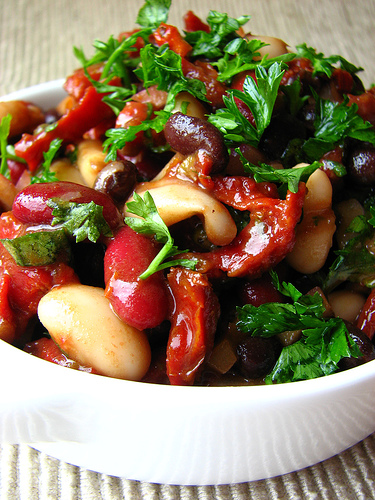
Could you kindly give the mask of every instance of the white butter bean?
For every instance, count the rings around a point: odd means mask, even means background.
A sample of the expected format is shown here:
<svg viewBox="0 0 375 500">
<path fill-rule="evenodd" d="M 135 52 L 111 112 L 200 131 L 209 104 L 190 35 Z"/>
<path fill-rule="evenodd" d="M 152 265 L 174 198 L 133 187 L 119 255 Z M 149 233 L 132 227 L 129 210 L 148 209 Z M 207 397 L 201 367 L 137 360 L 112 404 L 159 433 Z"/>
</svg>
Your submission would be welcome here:
<svg viewBox="0 0 375 500">
<path fill-rule="evenodd" d="M 348 227 L 355 217 L 359 216 L 363 216 L 365 212 L 364 208 L 358 200 L 354 198 L 340 202 L 334 207 L 337 218 L 338 223 L 338 227 L 335 235 L 338 245 L 340 249 L 344 248 L 349 239 L 355 235 L 355 233 L 346 232 Z"/>
<path fill-rule="evenodd" d="M 350 322 L 354 322 L 365 304 L 366 298 L 362 293 L 355 292 L 350 290 L 339 290 L 333 292 L 329 294 L 327 298 L 334 312 L 335 316 L 339 317 Z"/>
<path fill-rule="evenodd" d="M 87 185 L 86 184 L 79 170 L 66 158 L 62 158 L 53 162 L 51 166 L 50 170 L 55 173 L 56 176 L 59 181 L 65 181 L 72 182 L 83 185 Z"/>
<path fill-rule="evenodd" d="M 106 164 L 105 160 L 106 154 L 104 153 L 101 141 L 97 140 L 85 139 L 78 144 L 77 155 L 77 166 L 85 182 L 89 187 L 93 187 L 97 176 Z"/>
<path fill-rule="evenodd" d="M 83 365 L 92 367 L 105 376 L 136 381 L 141 380 L 149 368 L 151 357 L 150 347 L 146 334 L 128 325 L 119 319 L 112 310 L 103 289 L 79 284 L 72 284 L 54 288 L 41 299 L 38 308 L 38 315 L 41 322 L 62 351 L 70 358 Z"/>
<path fill-rule="evenodd" d="M 302 273 L 310 274 L 318 271 L 324 265 L 331 247 L 332 247 L 332 240 L 336 229 L 335 220 L 335 215 L 331 207 L 332 203 L 332 185 L 326 173 L 321 170 L 316 170 L 309 178 L 306 184 L 307 190 L 303 210 L 303 219 L 296 229 L 296 243 L 291 253 L 287 255 L 287 261 L 293 268 Z M 303 166 L 302 164 L 295 167 Z"/>
<path fill-rule="evenodd" d="M 287 45 L 284 41 L 278 38 L 262 35 L 253 35 L 249 34 L 245 36 L 249 40 L 255 39 L 263 42 L 263 43 L 267 44 L 259 50 L 260 56 L 254 57 L 255 60 L 259 60 L 263 57 L 267 55 L 271 58 L 277 57 L 284 54 L 288 52 Z"/>
<path fill-rule="evenodd" d="M 217 200 L 206 191 L 190 182 L 186 182 L 175 179 L 163 179 L 157 182 L 150 182 L 143 185 L 143 192 L 146 188 L 152 196 L 161 217 L 168 227 L 176 223 L 196 215 L 202 218 L 205 231 L 209 240 L 216 245 L 220 246 L 229 244 L 233 240 L 237 233 L 237 228 L 229 212 L 222 203 Z M 142 196 L 142 191 L 138 193 Z M 126 212 L 125 215 L 131 215 Z"/>
<path fill-rule="evenodd" d="M 18 192 L 17 188 L 13 185 L 11 181 L 4 176 L 0 174 L 0 206 L 2 210 L 8 211 L 12 209 L 13 201 Z"/>
<path fill-rule="evenodd" d="M 176 96 L 174 110 L 173 108 L 172 113 L 181 112 L 185 112 L 183 113 L 190 116 L 197 117 L 202 119 L 206 119 L 207 110 L 205 108 L 202 103 L 195 98 L 188 92 L 181 92 Z"/>
</svg>

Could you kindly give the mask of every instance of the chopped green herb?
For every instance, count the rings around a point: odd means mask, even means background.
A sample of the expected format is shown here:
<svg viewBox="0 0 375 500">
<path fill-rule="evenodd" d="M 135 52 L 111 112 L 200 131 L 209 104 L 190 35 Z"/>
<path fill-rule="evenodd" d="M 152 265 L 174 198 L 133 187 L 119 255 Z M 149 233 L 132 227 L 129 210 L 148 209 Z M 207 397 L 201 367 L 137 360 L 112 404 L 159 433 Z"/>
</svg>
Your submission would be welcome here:
<svg viewBox="0 0 375 500">
<path fill-rule="evenodd" d="M 309 165 L 299 168 L 281 169 L 276 169 L 270 165 L 266 164 L 255 165 L 246 160 L 238 147 L 236 150 L 242 160 L 245 170 L 253 175 L 255 180 L 258 182 L 265 182 L 263 181 L 286 184 L 288 190 L 294 193 L 298 191 L 299 184 L 301 181 L 306 182 L 310 175 L 322 165 L 318 162 L 315 162 Z"/>
<path fill-rule="evenodd" d="M 224 55 L 217 62 L 213 62 L 212 65 L 218 68 L 218 80 L 229 83 L 233 77 L 240 72 L 254 70 L 258 65 L 268 69 L 273 63 L 277 62 L 284 63 L 293 59 L 295 55 L 291 53 L 284 54 L 274 58 L 264 57 L 260 60 L 253 58 L 259 56 L 259 49 L 267 45 L 263 42 L 256 39 L 247 40 L 246 38 L 235 38 L 223 49 Z"/>
<path fill-rule="evenodd" d="M 282 85 L 280 88 L 284 94 L 287 100 L 289 107 L 290 113 L 292 116 L 296 116 L 305 103 L 309 97 L 308 95 L 302 96 L 301 94 L 302 86 L 299 78 L 289 85 Z"/>
<path fill-rule="evenodd" d="M 187 252 L 187 250 L 181 251 L 174 245 L 174 241 L 168 228 L 160 216 L 154 201 L 150 193 L 146 191 L 143 198 L 134 192 L 134 201 L 130 201 L 126 205 L 128 212 L 139 217 L 125 217 L 125 223 L 138 233 L 154 236 L 157 241 L 163 244 L 162 248 L 150 265 L 140 276 L 140 279 L 145 279 L 157 271 L 173 266 L 182 266 L 191 269 L 195 269 L 196 263 L 193 259 L 183 259 L 167 260 L 176 255 Z"/>
<path fill-rule="evenodd" d="M 369 206 L 369 212 L 365 215 L 356 216 L 345 231 L 350 236 L 343 249 L 334 251 L 336 258 L 330 267 L 326 278 L 324 282 L 324 290 L 330 291 L 345 281 L 356 282 L 371 288 L 375 286 L 375 256 L 373 252 L 369 250 L 368 242 L 374 238 L 375 206 Z"/>
<path fill-rule="evenodd" d="M 12 160 L 17 161 L 21 163 L 25 163 L 24 159 L 17 157 L 14 151 L 14 146 L 8 144 L 8 138 L 10 130 L 10 125 L 12 117 L 9 113 L 1 119 L 0 126 L 0 155 L 1 159 L 0 168 L 0 174 L 5 176 L 5 177 L 9 178 L 8 160 Z"/>
<path fill-rule="evenodd" d="M 52 231 L 45 231 L 31 232 L 13 239 L 2 239 L 1 241 L 4 246 L 13 257 L 17 265 L 22 266 L 38 266 L 47 265 L 55 262 L 57 258 L 62 257 L 66 260 L 70 257 L 70 245 L 64 229 L 59 229 Z"/>
<path fill-rule="evenodd" d="M 149 120 L 145 120 L 140 124 L 135 126 L 131 126 L 127 128 L 115 128 L 107 130 L 106 135 L 107 139 L 103 142 L 103 148 L 107 155 L 105 161 L 107 162 L 116 160 L 117 156 L 117 150 L 123 148 L 127 142 L 133 141 L 138 133 L 142 131 L 148 132 L 146 131 L 154 130 L 158 133 L 163 130 L 170 115 L 171 114 L 163 110 L 155 113 L 155 117 Z"/>
<path fill-rule="evenodd" d="M 314 137 L 307 140 L 303 146 L 303 151 L 306 155 L 309 161 L 319 160 L 326 152 L 330 151 L 343 142 L 345 138 L 349 137 L 357 140 L 369 142 L 375 145 L 375 130 L 371 123 L 362 119 L 357 113 L 358 107 L 354 102 L 350 107 L 346 95 L 342 103 L 337 103 L 327 100 L 320 99 L 314 92 L 316 103 L 316 119 L 314 123 Z"/>
<path fill-rule="evenodd" d="M 335 68 L 334 65 L 340 62 L 340 67 L 352 74 L 355 74 L 363 70 L 363 68 L 355 66 L 349 62 L 343 57 L 338 55 L 333 55 L 326 58 L 323 53 L 318 53 L 313 47 L 309 47 L 304 43 L 296 46 L 297 52 L 297 56 L 303 58 L 307 58 L 312 62 L 314 70 L 313 74 L 321 73 L 331 77 Z"/>
<path fill-rule="evenodd" d="M 12 117 L 9 113 L 8 115 L 2 118 L 0 125 L 0 147 L 1 159 L 0 172 L 2 175 L 6 175 L 8 169 L 7 162 L 7 144 L 10 129 L 10 125 Z"/>
<path fill-rule="evenodd" d="M 240 38 L 236 33 L 236 31 L 250 20 L 250 16 L 242 16 L 237 19 L 229 17 L 228 14 L 222 13 L 211 9 L 206 20 L 210 28 L 208 33 L 204 31 L 197 31 L 186 33 L 185 39 L 193 47 L 192 56 L 197 56 L 204 55 L 205 58 L 212 59 L 216 59 L 222 56 L 224 47 L 234 38 Z"/>
<path fill-rule="evenodd" d="M 208 121 L 214 125 L 223 133 L 226 143 L 231 146 L 238 142 L 250 144 L 256 147 L 270 122 L 280 83 L 284 72 L 280 63 L 276 62 L 271 65 L 268 71 L 262 66 L 258 65 L 255 70 L 256 81 L 250 76 L 246 77 L 243 87 L 243 91 L 233 89 L 228 91 L 228 95 L 223 97 L 226 108 L 219 109 L 215 114 L 209 116 Z M 248 106 L 254 117 L 256 128 L 249 122 L 240 111 L 236 103 L 235 98 L 241 100 Z"/>
<path fill-rule="evenodd" d="M 108 237 L 112 236 L 111 230 L 103 215 L 103 207 L 96 204 L 92 201 L 88 203 L 83 203 L 69 202 L 59 199 L 51 198 L 46 204 L 53 209 L 52 216 L 53 214 L 52 226 L 61 225 L 67 233 L 75 238 L 77 243 L 87 239 L 93 242 L 97 241 L 101 235 Z"/>
<path fill-rule="evenodd" d="M 145 0 L 145 4 L 141 8 L 138 13 L 136 21 L 141 27 L 148 28 L 156 29 L 162 22 L 166 23 L 168 19 L 169 10 L 171 5 L 171 0 Z"/>
<path fill-rule="evenodd" d="M 41 166 L 40 172 L 35 176 L 31 176 L 30 184 L 59 181 L 54 172 L 50 170 L 52 162 L 55 158 L 60 148 L 62 143 L 62 139 L 55 139 L 51 141 L 48 151 L 43 153 L 44 160 Z"/>
<path fill-rule="evenodd" d="M 249 304 L 237 309 L 238 319 L 237 325 L 241 331 L 248 332 L 254 336 L 270 337 L 291 330 L 301 330 L 302 336 L 299 340 L 283 349 L 273 370 L 266 378 L 266 383 L 280 383 L 313 378 L 333 373 L 338 370 L 338 363 L 342 358 L 352 356 L 357 357 L 361 355 L 359 348 L 350 336 L 343 320 L 335 317 L 327 318 L 322 317 L 325 311 L 322 297 L 317 293 L 313 295 L 304 295 L 300 292 L 290 283 L 284 282 L 280 284 L 276 274 L 272 272 L 274 282 L 279 291 L 290 300 L 286 303 L 266 303 L 256 307 Z"/>
</svg>

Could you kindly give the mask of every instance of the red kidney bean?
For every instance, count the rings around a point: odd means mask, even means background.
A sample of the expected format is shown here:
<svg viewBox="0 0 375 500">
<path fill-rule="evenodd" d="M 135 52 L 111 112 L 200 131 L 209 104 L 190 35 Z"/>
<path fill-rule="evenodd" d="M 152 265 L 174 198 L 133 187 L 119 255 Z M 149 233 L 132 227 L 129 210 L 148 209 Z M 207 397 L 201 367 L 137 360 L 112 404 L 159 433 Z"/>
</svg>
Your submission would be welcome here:
<svg viewBox="0 0 375 500">
<path fill-rule="evenodd" d="M 136 233 L 128 226 L 123 226 L 108 245 L 104 258 L 104 268 L 106 288 L 106 295 L 119 317 L 128 324 L 140 330 L 156 327 L 166 319 L 169 311 L 169 295 L 165 279 L 162 272 L 155 273 L 145 280 L 140 280 L 139 277 L 148 267 L 157 253 L 157 249 L 152 240 L 144 235 Z"/>
<path fill-rule="evenodd" d="M 244 282 L 242 286 L 239 291 L 240 299 L 242 304 L 249 304 L 253 305 L 257 307 L 262 304 L 272 302 L 284 302 L 284 298 L 282 294 L 277 290 L 273 284 L 269 275 L 264 275 L 260 278 L 249 281 Z"/>
<path fill-rule="evenodd" d="M 213 162 L 212 171 L 214 173 L 221 171 L 226 165 L 228 161 L 228 153 L 224 143 L 223 137 L 219 130 L 213 125 L 203 119 L 186 115 L 178 111 L 170 117 L 167 122 L 164 131 L 166 139 L 170 146 L 175 150 L 184 155 L 188 155 L 200 150 L 205 151 L 211 158 Z"/>
<path fill-rule="evenodd" d="M 88 203 L 92 201 L 98 205 L 103 206 L 103 215 L 109 226 L 113 229 L 117 227 L 121 221 L 121 217 L 119 212 L 110 197 L 105 194 L 88 187 L 70 182 L 58 182 L 31 184 L 18 193 L 13 203 L 12 209 L 15 216 L 22 222 L 34 224 L 50 224 L 53 218 L 52 209 L 46 204 L 49 199 L 55 198 L 70 202 L 83 203 Z"/>
</svg>

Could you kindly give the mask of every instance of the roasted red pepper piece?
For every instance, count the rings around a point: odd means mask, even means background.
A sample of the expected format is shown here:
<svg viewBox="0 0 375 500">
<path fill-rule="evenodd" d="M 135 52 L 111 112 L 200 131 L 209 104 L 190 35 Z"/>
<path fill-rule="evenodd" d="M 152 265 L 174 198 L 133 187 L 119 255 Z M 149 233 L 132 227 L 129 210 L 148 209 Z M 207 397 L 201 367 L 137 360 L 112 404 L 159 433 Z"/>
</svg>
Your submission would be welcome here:
<svg viewBox="0 0 375 500">
<path fill-rule="evenodd" d="M 371 87 L 371 89 L 359 95 L 348 94 L 349 100 L 349 104 L 355 103 L 358 107 L 357 113 L 361 116 L 363 120 L 368 121 L 375 127 L 375 89 Z"/>
<path fill-rule="evenodd" d="M 99 373 L 94 368 L 90 367 L 83 366 L 76 362 L 68 358 L 59 348 L 51 338 L 42 338 L 35 341 L 29 343 L 24 346 L 24 351 L 37 357 L 45 360 L 65 367 L 97 374 Z"/>
<path fill-rule="evenodd" d="M 224 83 L 217 81 L 218 74 L 214 67 L 207 62 L 198 60 L 193 63 L 182 57 L 182 71 L 185 77 L 193 79 L 197 79 L 203 82 L 206 88 L 206 96 L 214 108 L 221 107 L 223 106 L 223 95 L 225 95 L 227 88 Z"/>
<path fill-rule="evenodd" d="M 196 15 L 192 11 L 188 11 L 184 16 L 183 19 L 185 27 L 185 32 L 203 31 L 209 34 L 210 30 L 210 29 L 209 25 L 205 23 Z"/>
<path fill-rule="evenodd" d="M 220 311 L 219 302 L 206 276 L 194 271 L 175 267 L 169 273 L 168 280 L 175 303 L 174 311 L 171 315 L 171 326 L 167 348 L 167 374 L 171 385 L 193 385 L 198 370 L 207 356 L 212 350 L 217 323 Z"/>
<path fill-rule="evenodd" d="M 361 329 L 370 339 L 373 339 L 375 332 L 375 290 L 372 290 L 369 295 L 364 305 L 358 318 L 356 323 L 357 327 Z"/>
<path fill-rule="evenodd" d="M 235 177 L 224 177 L 215 179 L 214 195 L 224 203 L 240 210 L 248 210 L 250 214 L 250 221 L 247 225 L 230 244 L 207 253 L 193 254 L 198 260 L 197 270 L 214 275 L 224 271 L 231 277 L 239 277 L 246 276 L 257 277 L 277 264 L 292 250 L 295 242 L 295 228 L 301 217 L 305 193 L 305 184 L 301 183 L 297 193 L 288 192 L 285 200 L 275 198 L 275 191 L 270 184 L 257 184 L 250 179 L 239 176 Z"/>
<path fill-rule="evenodd" d="M 3 269 L 1 269 L 0 288 L 0 339 L 1 339 L 11 344 L 15 340 L 16 328 L 16 321 L 15 316 L 10 306 L 8 298 L 11 279 L 9 274 L 5 273 Z"/>
<path fill-rule="evenodd" d="M 62 139 L 65 143 L 73 143 L 79 141 L 85 132 L 96 126 L 103 120 L 113 116 L 113 112 L 109 106 L 102 101 L 103 95 L 98 93 L 93 86 L 89 86 L 86 90 L 82 98 L 77 105 L 69 111 L 57 121 L 56 126 L 48 131 L 44 130 L 35 135 L 23 134 L 22 138 L 15 146 L 15 154 L 26 161 L 31 172 L 36 170 L 43 160 L 43 152 L 48 151 L 50 144 L 54 139 L 58 138 Z"/>
<path fill-rule="evenodd" d="M 18 266 L 4 247 L 0 243 L 0 267 L 5 277 L 1 287 L 0 298 L 0 325 L 9 320 L 10 316 L 9 311 L 6 306 L 7 301 L 15 319 L 13 325 L 15 329 L 12 340 L 9 335 L 10 330 L 2 332 L 0 338 L 9 342 L 17 341 L 24 333 L 29 320 L 36 315 L 38 303 L 42 296 L 48 292 L 54 286 L 60 284 L 78 283 L 79 279 L 71 267 L 62 262 L 58 262 L 43 266 L 32 266 L 28 267 Z M 0 215 L 0 238 L 13 238 L 25 234 L 26 225 L 21 224 L 10 211 Z"/>
<path fill-rule="evenodd" d="M 161 45 L 167 44 L 171 50 L 178 54 L 182 57 L 185 57 L 192 49 L 191 45 L 183 39 L 177 28 L 174 26 L 163 23 L 162 22 L 153 34 L 154 39 L 158 46 L 163 46 Z"/>
</svg>

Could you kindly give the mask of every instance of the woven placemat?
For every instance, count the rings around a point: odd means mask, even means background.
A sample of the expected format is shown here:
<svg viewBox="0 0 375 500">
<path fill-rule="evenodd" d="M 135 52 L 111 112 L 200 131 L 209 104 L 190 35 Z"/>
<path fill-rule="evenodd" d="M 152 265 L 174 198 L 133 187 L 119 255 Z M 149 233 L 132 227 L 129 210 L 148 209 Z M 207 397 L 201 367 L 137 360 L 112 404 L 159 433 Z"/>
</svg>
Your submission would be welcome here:
<svg viewBox="0 0 375 500">
<path fill-rule="evenodd" d="M 5 446 L 0 449 L 0 498 L 6 500 L 20 499 L 25 500 L 69 500 L 139 500 L 143 499 L 152 500 L 162 499 L 169 500 L 289 500 L 303 499 L 314 500 L 370 500 L 375 498 L 375 434 L 360 443 L 340 454 L 314 466 L 275 478 L 238 484 L 213 486 L 184 486 L 162 485 L 130 480 L 97 473 L 65 463 L 50 457 L 25 445 Z"/>
<path fill-rule="evenodd" d="M 0 448 L 0 499 L 50 500 L 71 499 L 150 499 L 195 499 L 206 500 L 255 499 L 259 500 L 288 499 L 375 499 L 375 434 L 348 450 L 317 465 L 281 477 L 241 484 L 200 487 L 184 487 L 152 484 L 103 475 L 73 466 L 47 456 L 25 445 L 5 446 Z M 105 40 L 111 35 L 132 28 L 141 0 L 32 0 L 0 0 L 0 95 L 35 84 L 64 77 L 78 65 L 72 50 L 73 46 L 82 47 L 89 56 L 94 38 Z M 235 17 L 245 14 L 253 16 L 247 28 L 255 34 L 265 34 L 280 37 L 293 46 L 298 43 L 305 42 L 328 55 L 341 54 L 354 64 L 362 66 L 366 72 L 360 75 L 367 87 L 375 80 L 375 59 L 372 52 L 375 47 L 375 0 L 361 0 L 346 2 L 342 0 L 266 0 L 174 0 L 170 18 L 172 24 L 181 25 L 182 14 L 190 9 L 205 18 L 210 8 L 225 12 Z"/>
</svg>

